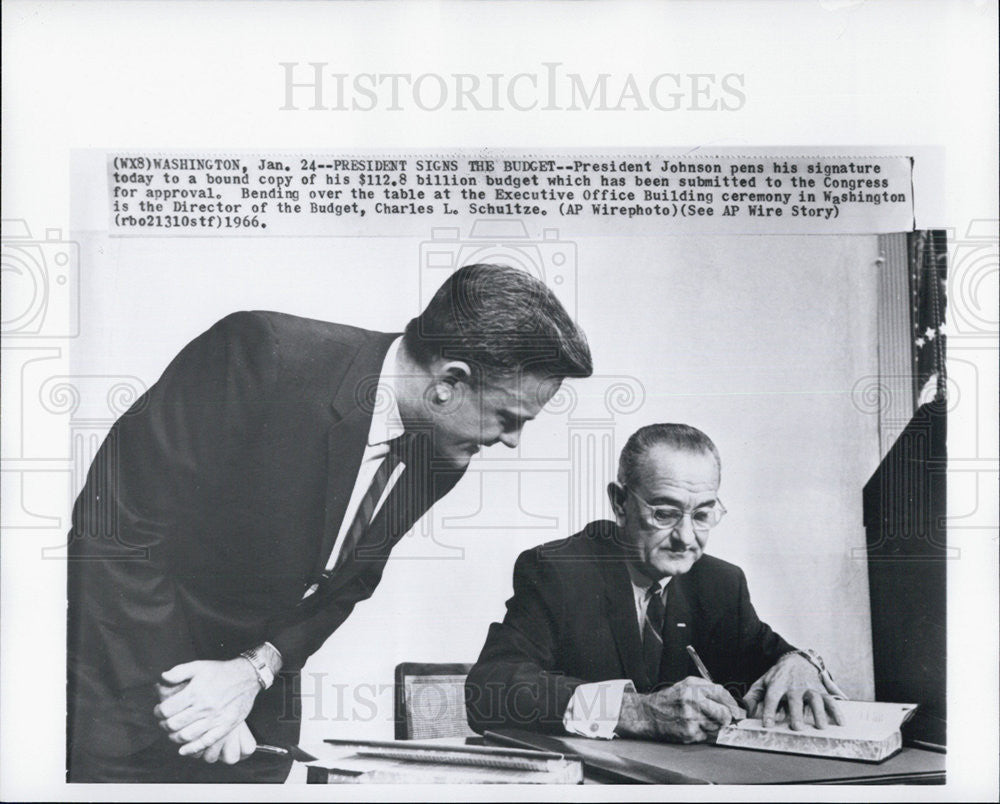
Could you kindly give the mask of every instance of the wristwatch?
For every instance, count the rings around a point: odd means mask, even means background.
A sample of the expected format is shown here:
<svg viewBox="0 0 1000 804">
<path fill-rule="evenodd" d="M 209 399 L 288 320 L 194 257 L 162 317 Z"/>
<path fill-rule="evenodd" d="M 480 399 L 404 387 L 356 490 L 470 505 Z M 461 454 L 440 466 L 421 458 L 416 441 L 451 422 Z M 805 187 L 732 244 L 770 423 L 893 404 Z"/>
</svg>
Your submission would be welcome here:
<svg viewBox="0 0 1000 804">
<path fill-rule="evenodd" d="M 826 667 L 825 663 L 820 655 L 815 651 L 811 649 L 796 649 L 783 655 L 798 655 L 805 659 L 817 669 L 821 674 L 829 672 Z"/>
<path fill-rule="evenodd" d="M 248 661 L 254 669 L 257 677 L 258 682 L 262 690 L 266 690 L 270 688 L 274 682 L 274 674 L 270 667 L 256 647 L 249 650 L 241 652 L 240 656 Z"/>
<path fill-rule="evenodd" d="M 821 680 L 827 692 L 837 698 L 847 698 L 845 694 L 839 687 L 834 680 L 822 657 L 813 649 L 795 649 L 782 655 L 779 660 L 791 655 L 797 655 L 803 658 L 811 664 L 818 672 Z"/>
</svg>

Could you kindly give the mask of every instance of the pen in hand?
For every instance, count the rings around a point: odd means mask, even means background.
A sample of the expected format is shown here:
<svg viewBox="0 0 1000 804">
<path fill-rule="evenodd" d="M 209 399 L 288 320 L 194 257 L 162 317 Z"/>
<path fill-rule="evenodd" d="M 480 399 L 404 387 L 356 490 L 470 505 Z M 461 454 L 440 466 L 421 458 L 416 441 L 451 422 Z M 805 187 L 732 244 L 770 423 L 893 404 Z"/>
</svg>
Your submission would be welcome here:
<svg viewBox="0 0 1000 804">
<path fill-rule="evenodd" d="M 702 678 L 711 683 L 715 683 L 714 682 L 708 670 L 701 659 L 695 648 L 691 645 L 687 645 L 686 648 L 687 653 L 689 654 Z"/>
<path fill-rule="evenodd" d="M 708 670 L 695 648 L 691 645 L 687 645 L 686 650 L 694 663 L 701 677 L 705 680 L 711 683 L 715 683 Z M 745 712 L 738 708 L 732 712 L 733 714 L 733 722 L 739 721 L 745 717 Z"/>
</svg>

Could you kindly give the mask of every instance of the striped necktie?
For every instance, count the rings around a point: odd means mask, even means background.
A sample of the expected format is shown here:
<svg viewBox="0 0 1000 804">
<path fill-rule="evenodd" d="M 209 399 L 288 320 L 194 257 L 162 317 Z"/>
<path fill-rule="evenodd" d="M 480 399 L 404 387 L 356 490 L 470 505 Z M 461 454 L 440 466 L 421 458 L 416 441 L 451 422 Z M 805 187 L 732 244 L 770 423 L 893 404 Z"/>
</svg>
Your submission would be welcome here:
<svg viewBox="0 0 1000 804">
<path fill-rule="evenodd" d="M 358 558 L 357 549 L 372 522 L 378 502 L 382 498 L 391 477 L 399 464 L 404 461 L 406 451 L 412 442 L 412 438 L 406 434 L 391 442 L 389 452 L 378 468 L 360 504 L 349 528 L 345 535 L 343 544 L 332 572 L 324 572 L 324 576 L 335 574 L 345 566 Z M 402 475 L 396 483 L 402 483 Z M 404 462 L 404 474 L 407 468 Z"/>
<path fill-rule="evenodd" d="M 646 591 L 646 599 L 647 605 L 643 622 L 642 637 L 643 663 L 651 688 L 658 683 L 663 649 L 663 633 L 665 610 L 660 583 L 655 583 Z"/>
</svg>

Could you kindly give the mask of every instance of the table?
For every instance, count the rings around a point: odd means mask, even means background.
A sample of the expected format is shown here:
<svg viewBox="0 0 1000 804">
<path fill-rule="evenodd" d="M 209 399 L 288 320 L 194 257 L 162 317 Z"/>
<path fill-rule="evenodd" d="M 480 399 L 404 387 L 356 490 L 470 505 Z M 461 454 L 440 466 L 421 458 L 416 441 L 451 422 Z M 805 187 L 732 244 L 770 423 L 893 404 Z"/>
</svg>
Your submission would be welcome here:
<svg viewBox="0 0 1000 804">
<path fill-rule="evenodd" d="M 873 763 L 746 750 L 703 744 L 684 745 L 620 739 L 601 741 L 571 737 L 558 737 L 521 730 L 487 731 L 487 744 L 533 747 L 540 750 L 576 753 L 583 759 L 588 780 L 608 783 L 695 784 L 943 784 L 945 780 L 945 754 L 909 747 L 881 763 Z"/>
</svg>

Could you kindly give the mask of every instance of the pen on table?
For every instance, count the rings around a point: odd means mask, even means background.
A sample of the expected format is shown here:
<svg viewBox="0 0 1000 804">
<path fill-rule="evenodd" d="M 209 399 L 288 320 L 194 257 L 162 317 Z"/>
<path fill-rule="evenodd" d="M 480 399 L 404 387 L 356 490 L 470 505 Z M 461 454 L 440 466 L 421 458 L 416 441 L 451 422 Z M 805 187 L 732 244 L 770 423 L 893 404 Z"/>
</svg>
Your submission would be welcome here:
<svg viewBox="0 0 1000 804">
<path fill-rule="evenodd" d="M 257 744 L 255 751 L 257 753 L 284 756 L 300 762 L 308 762 L 315 761 L 317 758 L 301 749 L 297 745 L 281 746 L 262 744 Z"/>
<path fill-rule="evenodd" d="M 702 678 L 711 683 L 715 683 L 714 682 L 708 670 L 696 650 L 692 645 L 687 645 L 686 648 L 687 653 L 689 654 Z"/>
</svg>

